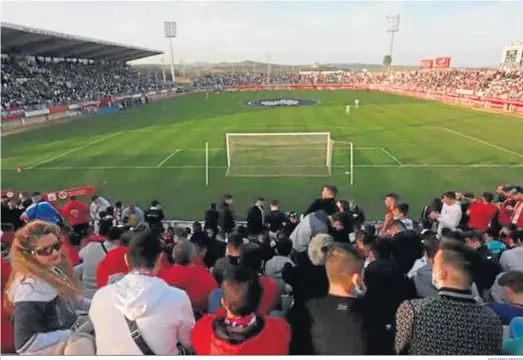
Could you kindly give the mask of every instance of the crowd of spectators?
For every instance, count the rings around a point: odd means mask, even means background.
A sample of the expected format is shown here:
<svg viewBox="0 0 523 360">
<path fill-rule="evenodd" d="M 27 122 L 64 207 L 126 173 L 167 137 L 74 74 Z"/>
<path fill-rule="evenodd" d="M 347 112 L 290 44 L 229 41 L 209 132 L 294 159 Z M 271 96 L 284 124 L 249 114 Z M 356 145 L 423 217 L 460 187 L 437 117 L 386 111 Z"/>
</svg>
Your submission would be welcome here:
<svg viewBox="0 0 523 360">
<path fill-rule="evenodd" d="M 258 197 L 246 214 L 245 227 L 234 210 L 234 196 L 226 195 L 204 212 L 205 223 L 194 222 L 191 228 L 176 227 L 164 228 L 165 211 L 157 200 L 142 210 L 134 204 L 113 203 L 98 195 L 88 205 L 73 197 L 59 210 L 37 193 L 21 193 L 19 199 L 2 197 L 2 319 L 1 339 L 2 353 L 53 355 L 281 355 L 290 354 L 323 355 L 405 354 L 420 355 L 523 355 L 523 187 L 504 185 L 477 198 L 472 194 L 449 191 L 429 203 L 415 219 L 396 193 L 384 196 L 384 220 L 374 226 L 365 221 L 365 214 L 354 201 L 338 199 L 336 186 L 323 186 L 320 196 L 301 214 L 283 211 L 275 199 L 266 208 L 265 199 Z"/>
<path fill-rule="evenodd" d="M 451 92 L 464 90 L 468 93 L 496 98 L 507 99 L 523 100 L 523 73 L 519 71 L 475 70 L 447 70 L 443 71 L 409 71 L 381 72 L 336 72 L 272 73 L 268 76 L 263 73 L 237 73 L 215 74 L 202 76 L 194 80 L 193 87 L 221 86 L 284 84 L 295 85 L 342 84 L 394 86 L 417 90 Z"/>
<path fill-rule="evenodd" d="M 54 62 L 42 62 L 37 59 L 20 61 L 7 57 L 2 57 L 1 88 L 2 95 L 1 100 L 2 109 L 20 108 L 31 109 L 55 105 L 74 103 L 79 101 L 94 100 L 110 96 L 141 94 L 160 89 L 165 85 L 147 76 L 124 64 L 89 62 L 91 63 L 66 61 Z"/>
</svg>

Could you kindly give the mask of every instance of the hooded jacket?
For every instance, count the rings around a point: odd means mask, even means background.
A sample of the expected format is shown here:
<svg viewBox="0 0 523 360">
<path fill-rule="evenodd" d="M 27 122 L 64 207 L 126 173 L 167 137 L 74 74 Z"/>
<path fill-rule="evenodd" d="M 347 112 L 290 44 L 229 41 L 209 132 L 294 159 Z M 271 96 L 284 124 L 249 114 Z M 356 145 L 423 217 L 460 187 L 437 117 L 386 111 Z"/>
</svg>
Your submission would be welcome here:
<svg viewBox="0 0 523 360">
<path fill-rule="evenodd" d="M 156 355 L 178 355 L 177 344 L 187 347 L 191 345 L 190 334 L 195 321 L 190 300 L 185 291 L 170 286 L 163 280 L 156 277 L 135 273 L 131 273 L 126 275 L 120 280 L 99 290 L 93 298 L 89 314 L 95 330 L 96 338 L 97 355 L 143 355 L 131 336 L 125 317 L 132 321 L 135 320 L 145 342 Z"/>
<path fill-rule="evenodd" d="M 322 233 L 327 234 L 329 230 L 328 221 L 328 214 L 323 210 L 319 210 L 304 217 L 291 234 L 290 238 L 293 244 L 293 248 L 298 252 L 306 251 L 311 238 L 318 234 Z"/>
</svg>

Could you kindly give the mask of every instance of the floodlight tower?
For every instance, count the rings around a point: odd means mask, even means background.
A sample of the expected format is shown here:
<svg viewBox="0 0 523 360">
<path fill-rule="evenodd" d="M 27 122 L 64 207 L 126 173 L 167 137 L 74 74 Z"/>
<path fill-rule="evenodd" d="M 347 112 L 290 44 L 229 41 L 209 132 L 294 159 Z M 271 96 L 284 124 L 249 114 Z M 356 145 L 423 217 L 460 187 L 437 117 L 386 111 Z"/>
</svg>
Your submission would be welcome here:
<svg viewBox="0 0 523 360">
<path fill-rule="evenodd" d="M 394 41 L 394 34 L 398 32 L 399 32 L 400 15 L 398 14 L 394 14 L 396 15 L 390 15 L 386 17 L 387 19 L 387 33 L 391 33 L 390 45 L 389 54 L 392 60 L 392 58 Z"/>
<path fill-rule="evenodd" d="M 164 29 L 165 37 L 169 39 L 170 48 L 171 62 L 172 81 L 175 82 L 174 58 L 172 39 L 176 37 L 177 28 L 176 27 L 176 22 L 174 21 L 165 21 L 164 24 Z"/>
</svg>

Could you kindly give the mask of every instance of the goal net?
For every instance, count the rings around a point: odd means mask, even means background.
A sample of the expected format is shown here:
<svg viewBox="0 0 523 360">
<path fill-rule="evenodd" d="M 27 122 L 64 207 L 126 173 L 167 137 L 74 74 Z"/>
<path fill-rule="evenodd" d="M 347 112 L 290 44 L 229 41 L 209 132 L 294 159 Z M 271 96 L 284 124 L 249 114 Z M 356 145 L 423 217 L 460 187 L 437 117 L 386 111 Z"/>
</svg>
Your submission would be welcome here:
<svg viewBox="0 0 523 360">
<path fill-rule="evenodd" d="M 314 177 L 331 175 L 332 157 L 332 148 L 333 144 L 329 132 L 316 133 L 226 133 L 227 159 L 227 176 L 257 177 L 288 176 L 307 176 Z"/>
</svg>

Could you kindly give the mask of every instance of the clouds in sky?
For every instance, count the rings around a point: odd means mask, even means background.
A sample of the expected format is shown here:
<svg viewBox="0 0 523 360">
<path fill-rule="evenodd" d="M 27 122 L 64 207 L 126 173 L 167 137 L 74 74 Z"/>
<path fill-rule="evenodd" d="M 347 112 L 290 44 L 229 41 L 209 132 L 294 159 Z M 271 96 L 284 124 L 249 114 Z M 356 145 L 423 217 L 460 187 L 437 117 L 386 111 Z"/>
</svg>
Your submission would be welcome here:
<svg viewBox="0 0 523 360">
<path fill-rule="evenodd" d="M 266 61 L 269 53 L 272 62 L 294 64 L 328 63 L 345 62 L 380 63 L 382 58 L 388 51 L 390 38 L 386 31 L 386 16 L 396 13 L 401 14 L 400 31 L 395 38 L 393 59 L 396 64 L 418 64 L 420 59 L 441 56 L 452 56 L 454 66 L 496 66 L 499 62 L 502 48 L 509 42 L 523 39 L 523 2 L 465 2 L 389 1 L 336 2 L 324 1 L 204 2 L 188 1 L 184 2 L 124 1 L 103 2 L 87 1 L 49 2 L 12 2 L 2 1 L 2 20 L 19 24 L 161 50 L 168 54 L 168 42 L 163 36 L 163 20 L 173 20 L 178 22 L 178 37 L 174 40 L 175 60 L 216 62 L 249 60 Z M 159 62 L 159 56 L 141 62 Z"/>
</svg>

